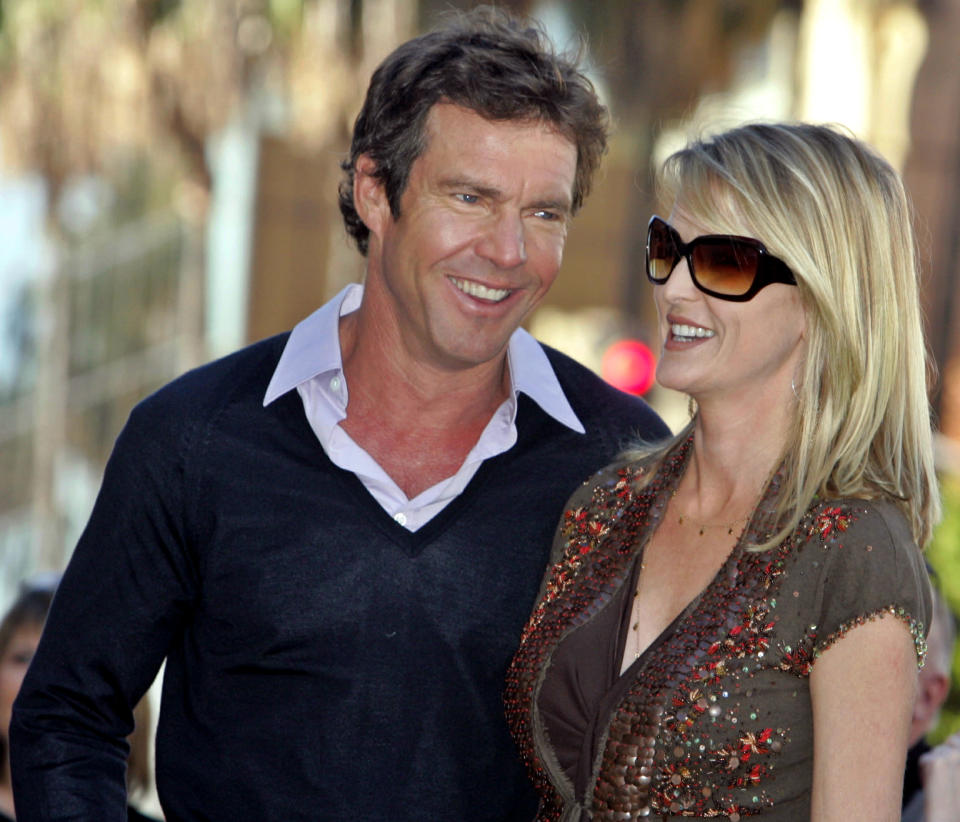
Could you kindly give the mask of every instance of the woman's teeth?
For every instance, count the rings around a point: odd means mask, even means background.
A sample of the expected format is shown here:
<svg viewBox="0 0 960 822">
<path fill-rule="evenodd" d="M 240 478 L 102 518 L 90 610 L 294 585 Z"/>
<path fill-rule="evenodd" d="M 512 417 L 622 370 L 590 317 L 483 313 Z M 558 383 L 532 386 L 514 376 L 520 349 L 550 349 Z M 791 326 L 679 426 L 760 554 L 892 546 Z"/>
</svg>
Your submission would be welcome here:
<svg viewBox="0 0 960 822">
<path fill-rule="evenodd" d="M 507 297 L 512 292 L 508 289 L 500 289 L 490 288 L 473 281 L 454 278 L 450 279 L 458 289 L 467 294 L 473 297 L 490 301 L 497 302 L 501 301 Z"/>
<path fill-rule="evenodd" d="M 680 341 L 686 341 L 699 338 L 709 338 L 715 336 L 715 332 L 713 330 L 701 327 L 681 324 L 670 324 L 671 335 L 676 339 Z"/>
</svg>

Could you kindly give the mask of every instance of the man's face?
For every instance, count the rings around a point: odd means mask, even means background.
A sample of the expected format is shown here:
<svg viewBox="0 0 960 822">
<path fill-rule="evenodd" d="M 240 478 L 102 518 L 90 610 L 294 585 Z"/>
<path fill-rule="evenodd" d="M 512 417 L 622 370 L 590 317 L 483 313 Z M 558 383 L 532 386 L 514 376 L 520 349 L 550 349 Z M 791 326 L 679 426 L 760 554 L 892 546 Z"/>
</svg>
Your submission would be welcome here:
<svg viewBox="0 0 960 822">
<path fill-rule="evenodd" d="M 397 218 L 391 215 L 381 186 L 366 178 L 374 205 L 361 212 L 371 232 L 365 303 L 368 297 L 381 332 L 397 337 L 390 342 L 416 361 L 443 370 L 459 370 L 490 361 L 502 355 L 511 334 L 548 291 L 560 267 L 569 220 L 577 157 L 576 147 L 571 141 L 538 121 L 490 121 L 467 109 L 447 103 L 432 107 L 426 122 L 426 149 L 413 164 Z"/>
</svg>

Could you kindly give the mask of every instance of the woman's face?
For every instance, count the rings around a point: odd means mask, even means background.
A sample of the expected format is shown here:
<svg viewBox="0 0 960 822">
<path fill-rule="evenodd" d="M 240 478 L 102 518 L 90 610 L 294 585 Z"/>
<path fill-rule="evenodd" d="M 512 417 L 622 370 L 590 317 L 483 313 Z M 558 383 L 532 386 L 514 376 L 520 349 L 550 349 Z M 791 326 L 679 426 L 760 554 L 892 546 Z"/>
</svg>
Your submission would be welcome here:
<svg viewBox="0 0 960 822">
<path fill-rule="evenodd" d="M 792 285 L 770 284 L 746 302 L 731 302 L 706 295 L 693 284 L 686 259 L 681 259 L 665 284 L 653 286 L 658 316 L 662 349 L 656 377 L 661 385 L 692 395 L 700 404 L 714 396 L 740 396 L 745 401 L 763 402 L 779 396 L 785 398 L 802 357 L 805 315 L 798 288 Z M 700 235 L 712 233 L 686 216 L 681 209 L 675 208 L 670 221 L 685 243 Z"/>
<path fill-rule="evenodd" d="M 38 646 L 42 630 L 42 625 L 26 624 L 15 630 L 8 645 L 0 657 L 0 732 L 5 740 L 8 737 L 13 702 L 18 693 L 30 662 Z"/>
</svg>

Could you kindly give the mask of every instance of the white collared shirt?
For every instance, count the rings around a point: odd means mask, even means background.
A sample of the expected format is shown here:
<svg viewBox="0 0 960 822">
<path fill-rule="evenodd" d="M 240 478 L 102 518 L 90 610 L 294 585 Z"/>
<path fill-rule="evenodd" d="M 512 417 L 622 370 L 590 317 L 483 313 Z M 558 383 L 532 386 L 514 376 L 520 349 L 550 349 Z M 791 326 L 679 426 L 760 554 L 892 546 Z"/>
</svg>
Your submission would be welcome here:
<svg viewBox="0 0 960 822">
<path fill-rule="evenodd" d="M 350 284 L 329 302 L 302 321 L 291 332 L 263 399 L 264 407 L 294 388 L 298 391 L 309 423 L 325 452 L 334 464 L 355 474 L 386 512 L 409 531 L 417 531 L 463 491 L 484 460 L 506 452 L 517 440 L 516 419 L 518 393 L 522 391 L 559 422 L 578 433 L 585 433 L 585 429 L 571 407 L 543 350 L 533 337 L 521 328 L 515 331 L 508 344 L 507 355 L 511 390 L 508 397 L 496 411 L 456 473 L 409 499 L 372 456 L 351 438 L 339 423 L 347 417 L 348 393 L 342 362 L 339 334 L 339 318 L 356 310 L 361 305 L 363 285 Z"/>
</svg>

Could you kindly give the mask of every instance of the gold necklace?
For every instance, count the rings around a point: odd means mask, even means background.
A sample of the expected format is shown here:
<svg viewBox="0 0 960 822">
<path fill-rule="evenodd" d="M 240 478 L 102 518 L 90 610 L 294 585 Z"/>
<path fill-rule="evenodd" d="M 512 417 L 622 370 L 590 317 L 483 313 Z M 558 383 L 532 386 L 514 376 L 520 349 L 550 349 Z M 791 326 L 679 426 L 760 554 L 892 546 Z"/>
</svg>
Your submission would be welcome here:
<svg viewBox="0 0 960 822">
<path fill-rule="evenodd" d="M 735 531 L 735 526 L 741 523 L 746 524 L 752 515 L 754 509 L 750 509 L 747 513 L 728 522 L 722 523 L 702 523 L 695 520 L 691 517 L 681 512 L 677 513 L 677 523 L 681 526 L 688 522 L 698 528 L 698 535 L 703 536 L 708 529 L 725 528 L 728 535 L 734 535 Z M 670 497 L 676 497 L 678 489 L 674 489 Z"/>
<path fill-rule="evenodd" d="M 726 523 L 701 523 L 694 520 L 690 516 L 685 517 L 682 513 L 678 514 L 677 521 L 680 526 L 684 525 L 686 519 L 698 529 L 698 535 L 703 536 L 706 530 L 716 528 L 725 528 L 728 535 L 734 535 L 735 532 L 734 527 L 739 523 L 746 523 L 750 517 L 750 513 Z"/>
</svg>

